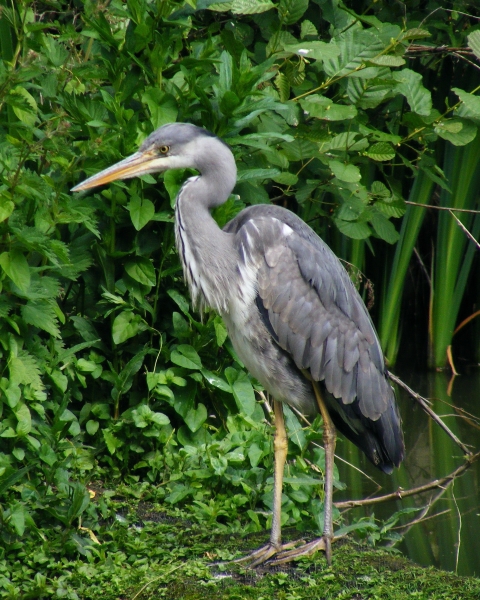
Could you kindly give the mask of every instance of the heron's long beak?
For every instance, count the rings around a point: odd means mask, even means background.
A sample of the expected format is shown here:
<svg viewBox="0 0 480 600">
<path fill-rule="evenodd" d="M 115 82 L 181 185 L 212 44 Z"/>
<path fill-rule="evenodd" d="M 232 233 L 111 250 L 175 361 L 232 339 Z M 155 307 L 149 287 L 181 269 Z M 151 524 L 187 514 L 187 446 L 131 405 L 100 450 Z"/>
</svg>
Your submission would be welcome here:
<svg viewBox="0 0 480 600">
<path fill-rule="evenodd" d="M 126 179 L 154 172 L 165 171 L 168 167 L 168 161 L 166 157 L 160 156 L 156 153 L 150 150 L 142 152 L 137 152 L 121 161 L 93 176 L 72 188 L 73 192 L 89 189 L 98 186 L 117 180 Z"/>
</svg>

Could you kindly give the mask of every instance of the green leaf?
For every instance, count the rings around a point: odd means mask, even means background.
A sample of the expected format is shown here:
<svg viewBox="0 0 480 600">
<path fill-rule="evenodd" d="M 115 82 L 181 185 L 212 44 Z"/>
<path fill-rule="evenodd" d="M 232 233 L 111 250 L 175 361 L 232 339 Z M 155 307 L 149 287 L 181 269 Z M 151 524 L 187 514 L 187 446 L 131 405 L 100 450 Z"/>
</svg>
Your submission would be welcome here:
<svg viewBox="0 0 480 600">
<path fill-rule="evenodd" d="M 33 96 L 28 92 L 26 88 L 19 86 L 11 90 L 7 98 L 7 103 L 12 106 L 14 113 L 21 122 L 29 128 L 33 128 L 36 122 L 38 109 L 37 104 Z"/>
<path fill-rule="evenodd" d="M 300 37 L 303 39 L 307 37 L 316 37 L 318 36 L 318 32 L 315 26 L 312 22 L 308 20 L 304 20 L 301 24 L 301 33 Z"/>
<path fill-rule="evenodd" d="M 224 380 L 220 377 L 213 373 L 205 369 L 202 369 L 201 372 L 207 381 L 213 386 L 226 392 L 232 393 L 231 386 Z"/>
<path fill-rule="evenodd" d="M 186 344 L 182 344 L 177 346 L 175 350 L 173 350 L 171 354 L 170 359 L 173 363 L 185 368 L 195 370 L 202 368 L 202 363 L 200 358 L 198 354 L 195 349 L 191 346 Z"/>
<path fill-rule="evenodd" d="M 257 14 L 265 12 L 275 7 L 271 0 L 233 0 L 231 8 L 231 12 L 234 14 L 246 15 L 247 14 Z"/>
<path fill-rule="evenodd" d="M 52 303 L 45 300 L 39 300 L 35 301 L 29 301 L 21 307 L 21 312 L 23 320 L 27 323 L 46 331 L 56 338 L 60 338 L 61 337 L 56 313 L 52 304 Z"/>
<path fill-rule="evenodd" d="M 363 222 L 353 221 L 346 221 L 336 218 L 335 223 L 339 230 L 347 236 L 353 239 L 366 239 L 371 235 L 371 231 L 367 223 Z"/>
<path fill-rule="evenodd" d="M 218 347 L 224 346 L 223 345 L 228 336 L 227 330 L 221 318 L 217 316 L 214 320 L 214 326 L 216 337 L 216 342 Z"/>
<path fill-rule="evenodd" d="M 477 29 L 469 34 L 467 37 L 469 47 L 471 48 L 477 58 L 480 59 L 480 31 Z"/>
<path fill-rule="evenodd" d="M 303 109 L 313 117 L 328 121 L 341 121 L 354 118 L 357 114 L 357 110 L 354 106 L 346 105 L 334 104 L 332 100 L 323 96 L 318 94 L 314 95 L 311 95 L 299 101 Z"/>
<path fill-rule="evenodd" d="M 298 22 L 308 8 L 309 0 L 280 0 L 277 8 L 279 16 L 281 22 L 289 25 L 298 23 Z"/>
<path fill-rule="evenodd" d="M 410 40 L 426 38 L 431 36 L 430 32 L 427 30 L 419 28 L 411 28 L 401 34 L 400 39 L 403 40 Z"/>
<path fill-rule="evenodd" d="M 115 437 L 111 431 L 103 429 L 102 433 L 106 444 L 111 455 L 115 454 L 116 450 L 122 446 L 122 441 Z"/>
<path fill-rule="evenodd" d="M 73 493 L 71 497 L 71 503 L 68 510 L 68 520 L 70 524 L 82 514 L 85 510 L 90 502 L 90 498 L 88 492 L 83 484 L 78 482 L 73 485 Z"/>
<path fill-rule="evenodd" d="M 345 164 L 339 161 L 333 160 L 328 162 L 333 173 L 339 180 L 351 183 L 355 183 L 361 180 L 361 174 L 359 169 L 355 165 L 349 164 Z"/>
<path fill-rule="evenodd" d="M 10 512 L 9 522 L 13 527 L 18 535 L 21 536 L 24 534 L 25 528 L 25 522 L 27 514 L 26 509 L 24 505 L 20 503 L 16 503 L 11 507 Z"/>
<path fill-rule="evenodd" d="M 391 92 L 392 86 L 391 82 L 386 83 L 382 80 L 367 81 L 357 78 L 350 78 L 347 82 L 347 93 L 350 101 L 360 108 L 376 108 Z"/>
<path fill-rule="evenodd" d="M 38 454 L 40 459 L 51 467 L 58 461 L 58 458 L 51 446 L 46 443 L 41 445 L 40 450 Z"/>
<path fill-rule="evenodd" d="M 393 55 L 380 55 L 369 59 L 369 62 L 373 64 L 378 65 L 389 67 L 398 67 L 402 66 L 407 62 L 401 56 Z"/>
<path fill-rule="evenodd" d="M 285 418 L 285 422 L 288 434 L 289 439 L 302 450 L 304 449 L 307 444 L 307 440 L 305 434 L 301 425 L 300 424 L 298 419 L 288 405 L 284 405 L 283 408 Z"/>
<path fill-rule="evenodd" d="M 394 226 L 384 215 L 377 211 L 373 211 L 369 219 L 377 235 L 388 243 L 393 244 L 397 242 L 399 238 L 399 235 Z"/>
<path fill-rule="evenodd" d="M 88 420 L 85 426 L 87 431 L 89 435 L 95 435 L 99 428 L 99 422 L 95 420 Z"/>
<path fill-rule="evenodd" d="M 279 71 L 275 77 L 274 82 L 276 86 L 280 96 L 281 102 L 285 102 L 289 99 L 290 95 L 290 85 L 287 77 L 283 72 Z"/>
<path fill-rule="evenodd" d="M 424 87 L 422 83 L 422 75 L 409 69 L 405 69 L 393 73 L 394 80 L 398 82 L 395 86 L 394 90 L 404 95 L 412 111 L 423 116 L 428 116 L 432 109 L 432 105 L 431 92 Z"/>
<path fill-rule="evenodd" d="M 263 455 L 263 450 L 255 443 L 251 443 L 253 444 L 249 445 L 247 454 L 250 461 L 251 467 L 253 468 L 257 467 L 259 462 Z"/>
<path fill-rule="evenodd" d="M 334 38 L 331 45 L 337 48 L 338 53 L 337 57 L 324 60 L 324 69 L 328 76 L 350 76 L 358 74 L 365 69 L 367 61 L 380 55 L 385 50 L 385 45 L 381 38 L 373 32 L 359 29 L 350 29 L 341 36 Z"/>
<path fill-rule="evenodd" d="M 18 422 L 16 428 L 16 433 L 18 437 L 23 437 L 27 435 L 31 431 L 32 427 L 32 423 L 31 414 L 29 408 L 24 404 L 15 407 L 14 412 L 16 418 Z"/>
<path fill-rule="evenodd" d="M 178 110 L 177 103 L 174 96 L 170 94 L 166 94 L 160 89 L 155 87 L 153 88 L 148 88 L 142 95 L 142 102 L 147 104 L 150 112 L 152 125 L 154 129 L 166 124 L 174 122 L 177 120 Z"/>
<path fill-rule="evenodd" d="M 289 44 L 287 43 L 282 45 L 283 52 L 293 54 L 318 61 L 329 59 L 332 59 L 338 56 L 339 50 L 335 45 L 326 43 L 321 41 L 315 41 L 309 40 L 301 43 Z"/>
<path fill-rule="evenodd" d="M 389 143 L 385 142 L 379 142 L 371 146 L 366 150 L 364 154 L 370 158 L 376 161 L 388 161 L 392 160 L 395 156 L 395 151 Z"/>
<path fill-rule="evenodd" d="M 289 477 L 291 476 L 284 477 L 284 484 L 303 486 L 318 486 L 322 484 L 322 479 L 318 479 L 304 475 L 297 477 Z"/>
<path fill-rule="evenodd" d="M 459 116 L 480 119 L 480 97 L 470 93 L 458 88 L 452 88 L 452 91 L 456 93 L 459 97 L 463 104 L 460 108 Z"/>
<path fill-rule="evenodd" d="M 238 172 L 237 181 L 242 182 L 249 180 L 260 180 L 269 179 L 280 174 L 282 172 L 277 169 L 269 169 L 254 168 L 242 170 Z"/>
<path fill-rule="evenodd" d="M 371 190 L 372 194 L 381 198 L 390 198 L 391 196 L 391 192 L 382 182 L 378 181 L 373 181 L 371 185 Z"/>
<path fill-rule="evenodd" d="M 350 194 L 348 199 L 344 200 L 340 206 L 336 213 L 336 217 L 342 220 L 349 221 L 356 221 L 360 215 L 364 212 L 365 208 L 365 204 L 362 199 Z"/>
<path fill-rule="evenodd" d="M 120 344 L 133 337 L 140 332 L 145 330 L 147 326 L 140 314 L 133 313 L 132 311 L 123 311 L 115 317 L 112 327 L 112 337 L 115 344 Z"/>
<path fill-rule="evenodd" d="M 55 385 L 61 392 L 66 393 L 68 385 L 68 380 L 67 376 L 57 369 L 53 369 L 49 376 Z"/>
<path fill-rule="evenodd" d="M 192 408 L 189 410 L 184 419 L 186 424 L 193 433 L 199 430 L 200 428 L 206 420 L 208 415 L 206 407 L 201 403 L 199 403 L 196 409 Z"/>
<path fill-rule="evenodd" d="M 174 487 L 171 493 L 167 496 L 165 500 L 170 503 L 174 504 L 182 500 L 189 495 L 193 493 L 193 489 L 189 486 L 182 484 L 178 484 L 174 486 Z"/>
<path fill-rule="evenodd" d="M 228 367 L 225 371 L 225 375 L 232 388 L 233 394 L 239 411 L 248 416 L 252 415 L 256 406 L 255 396 L 252 385 L 246 373 L 242 371 L 238 371 L 232 367 Z"/>
<path fill-rule="evenodd" d="M 169 195 L 170 199 L 170 204 L 172 208 L 175 206 L 176 199 L 179 192 L 185 180 L 185 175 L 186 171 L 183 169 L 173 169 L 165 172 L 164 177 L 164 185 Z"/>
<path fill-rule="evenodd" d="M 152 422 L 154 413 L 150 407 L 144 404 L 142 404 L 137 408 L 133 410 L 131 414 L 135 424 L 139 428 L 144 428 L 148 426 Z M 169 420 L 167 420 L 164 424 L 168 424 Z"/>
<path fill-rule="evenodd" d="M 147 199 L 143 199 L 139 196 L 133 196 L 126 207 L 130 214 L 131 219 L 134 226 L 137 231 L 141 230 L 153 217 L 155 213 L 155 208 L 153 203 Z"/>
<path fill-rule="evenodd" d="M 12 455 L 19 461 L 23 461 L 25 457 L 25 451 L 24 449 L 20 447 L 17 447 L 12 450 Z"/>
<path fill-rule="evenodd" d="M 136 281 L 145 286 L 152 287 L 156 285 L 156 276 L 154 267 L 150 259 L 142 257 L 136 257 L 133 261 L 126 262 L 125 269 L 129 276 Z"/>
<path fill-rule="evenodd" d="M 168 289 L 167 293 L 177 305 L 180 309 L 186 316 L 190 317 L 189 310 L 189 304 L 185 297 L 176 290 L 174 289 Z"/>
<path fill-rule="evenodd" d="M 162 427 L 170 424 L 170 420 L 167 415 L 163 413 L 155 412 L 154 411 L 151 417 L 151 422 L 156 424 L 157 425 Z"/>
<path fill-rule="evenodd" d="M 14 485 L 24 477 L 31 469 L 33 465 L 31 465 L 15 471 L 7 477 L 1 478 L 0 481 L 0 495 L 2 496 L 8 489 Z"/>
<path fill-rule="evenodd" d="M 477 128 L 470 120 L 456 118 L 454 119 L 450 119 L 443 121 L 437 123 L 434 129 L 439 136 L 449 141 L 456 146 L 463 146 L 473 141 L 477 134 Z"/>
<path fill-rule="evenodd" d="M 233 116 L 235 110 L 241 103 L 241 101 L 237 95 L 237 94 L 230 90 L 227 90 L 223 95 L 221 100 L 219 104 L 221 112 L 225 115 L 230 117 Z"/>
<path fill-rule="evenodd" d="M 21 251 L 13 248 L 10 252 L 3 252 L 0 256 L 0 265 L 6 274 L 21 291 L 26 292 L 30 284 L 30 271 L 28 263 L 25 257 Z"/>
<path fill-rule="evenodd" d="M 4 388 L 3 390 L 10 408 L 15 408 L 19 402 L 21 397 L 21 390 L 18 384 L 23 382 L 25 378 L 26 379 L 23 366 L 23 362 L 19 359 L 13 356 L 9 364 L 10 378 L 8 387 Z M 20 363 L 20 367 L 22 370 L 22 374 L 15 374 L 14 370 L 16 365 L 18 368 L 18 363 Z"/>
<path fill-rule="evenodd" d="M 10 200 L 6 199 L 3 195 L 0 198 L 0 223 L 8 218 L 9 218 L 13 211 L 15 207 L 14 203 Z"/>
</svg>

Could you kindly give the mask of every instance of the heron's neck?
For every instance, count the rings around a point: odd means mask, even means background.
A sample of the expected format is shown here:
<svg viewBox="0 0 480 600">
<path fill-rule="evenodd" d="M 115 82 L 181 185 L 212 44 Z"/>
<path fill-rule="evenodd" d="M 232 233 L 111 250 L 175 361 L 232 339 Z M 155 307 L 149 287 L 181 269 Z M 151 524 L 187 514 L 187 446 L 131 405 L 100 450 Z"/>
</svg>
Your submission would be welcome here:
<svg viewBox="0 0 480 600">
<path fill-rule="evenodd" d="M 176 218 L 175 225 L 177 249 L 181 258 L 184 274 L 189 286 L 194 305 L 209 306 L 224 314 L 229 311 L 229 300 L 232 287 L 231 277 L 235 270 L 235 253 L 231 234 L 222 231 L 212 217 L 209 209 L 226 201 L 235 183 L 224 181 L 222 185 L 218 185 L 218 181 L 212 183 L 208 176 L 200 176 L 189 179 L 181 189 L 176 202 Z"/>
</svg>

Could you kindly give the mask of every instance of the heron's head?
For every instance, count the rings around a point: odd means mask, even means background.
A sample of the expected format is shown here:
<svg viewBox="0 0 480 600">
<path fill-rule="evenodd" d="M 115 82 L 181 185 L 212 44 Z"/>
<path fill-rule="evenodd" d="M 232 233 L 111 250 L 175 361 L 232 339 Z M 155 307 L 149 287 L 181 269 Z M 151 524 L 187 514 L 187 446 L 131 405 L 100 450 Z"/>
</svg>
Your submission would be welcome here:
<svg viewBox="0 0 480 600">
<path fill-rule="evenodd" d="M 89 178 L 73 188 L 72 191 L 81 191 L 114 181 L 177 168 L 194 168 L 203 173 L 216 164 L 221 168 L 220 162 L 227 162 L 236 176 L 236 170 L 233 157 L 228 147 L 218 138 L 206 130 L 188 123 L 172 123 L 161 127 L 148 136 L 137 152 L 112 166 Z"/>
</svg>

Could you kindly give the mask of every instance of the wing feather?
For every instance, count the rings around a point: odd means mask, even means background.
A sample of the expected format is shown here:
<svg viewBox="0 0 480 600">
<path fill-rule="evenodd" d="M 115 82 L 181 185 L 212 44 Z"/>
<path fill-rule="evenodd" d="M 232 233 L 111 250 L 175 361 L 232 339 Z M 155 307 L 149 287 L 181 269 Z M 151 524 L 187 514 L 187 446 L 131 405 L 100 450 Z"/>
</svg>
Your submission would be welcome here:
<svg viewBox="0 0 480 600">
<path fill-rule="evenodd" d="M 249 250 L 241 255 L 249 257 L 257 273 L 257 294 L 262 307 L 261 315 L 278 346 L 290 356 L 298 369 L 308 369 L 311 379 L 323 383 L 333 402 L 332 409 L 342 432 L 364 450 L 373 462 L 385 470 L 401 461 L 404 451 L 399 419 L 392 390 L 386 378 L 383 356 L 373 325 L 364 304 L 344 268 L 325 243 L 307 226 L 294 215 L 278 207 L 255 206 L 244 211 L 227 226 L 226 231 L 237 234 L 239 243 L 248 238 Z"/>
</svg>

